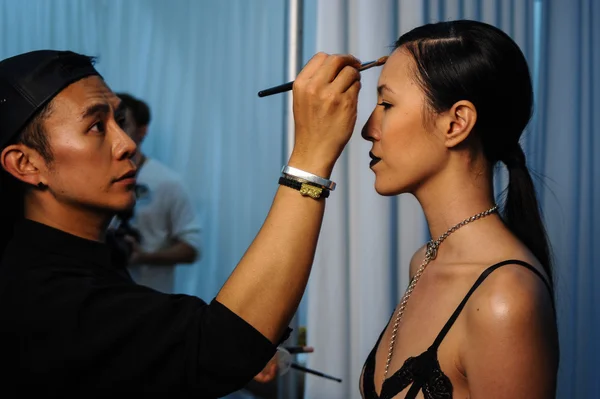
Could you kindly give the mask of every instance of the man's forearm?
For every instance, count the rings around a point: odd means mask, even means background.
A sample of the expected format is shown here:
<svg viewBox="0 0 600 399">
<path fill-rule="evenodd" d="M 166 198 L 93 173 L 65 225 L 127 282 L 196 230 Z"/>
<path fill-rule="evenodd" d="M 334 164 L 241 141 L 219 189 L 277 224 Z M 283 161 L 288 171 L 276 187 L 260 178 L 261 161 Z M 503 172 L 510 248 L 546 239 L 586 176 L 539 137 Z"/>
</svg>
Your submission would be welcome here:
<svg viewBox="0 0 600 399">
<path fill-rule="evenodd" d="M 259 233 L 234 271 L 217 296 L 217 300 L 252 325 L 274 343 L 278 341 L 289 323 L 300 301 L 306 286 L 313 261 L 325 205 L 323 200 L 316 200 L 301 196 L 298 191 L 285 187 L 280 187 L 268 216 Z"/>
<path fill-rule="evenodd" d="M 216 299 L 254 327 L 272 342 L 277 344 L 297 308 L 307 283 L 314 256 L 325 207 L 324 201 L 302 196 L 298 191 L 288 187 L 279 187 L 270 211 L 259 233 L 236 268 L 219 293 Z M 360 61 L 351 56 L 330 56 L 320 52 L 306 64 L 294 82 L 293 89 L 294 135 L 294 148 L 287 165 L 324 178 L 329 178 L 334 165 L 351 136 L 356 122 L 358 94 L 360 89 Z"/>
</svg>

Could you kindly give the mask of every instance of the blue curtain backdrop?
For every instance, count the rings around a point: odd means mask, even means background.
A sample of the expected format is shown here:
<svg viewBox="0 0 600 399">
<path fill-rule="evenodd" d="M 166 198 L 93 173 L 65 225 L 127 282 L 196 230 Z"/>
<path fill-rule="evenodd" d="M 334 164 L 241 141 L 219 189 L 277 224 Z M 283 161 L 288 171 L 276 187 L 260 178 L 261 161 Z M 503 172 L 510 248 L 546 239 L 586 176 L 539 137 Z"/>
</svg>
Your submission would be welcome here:
<svg viewBox="0 0 600 399">
<path fill-rule="evenodd" d="M 285 81 L 286 47 L 286 1 L 279 0 L 0 0 L 0 58 L 39 48 L 70 49 L 99 57 L 98 68 L 114 90 L 127 91 L 146 100 L 153 109 L 153 121 L 143 151 L 176 169 L 187 183 L 203 226 L 203 258 L 196 265 L 178 267 L 178 290 L 208 299 L 215 295 L 257 232 L 269 208 L 284 155 L 284 96 L 257 99 L 257 90 Z M 478 19 L 497 25 L 513 36 L 527 55 L 533 72 L 536 90 L 536 112 L 523 142 L 531 169 L 541 177 L 536 181 L 555 254 L 561 348 L 559 399 L 600 397 L 600 377 L 594 362 L 600 357 L 600 292 L 599 287 L 600 243 L 600 104 L 600 1 L 584 0 L 304 0 L 304 62 L 317 51 L 350 52 L 367 61 L 387 53 L 395 38 L 415 26 L 428 22 L 459 18 Z M 357 379 L 363 362 L 407 283 L 407 266 L 411 253 L 428 237 L 418 204 L 409 197 L 381 198 L 371 189 L 374 178 L 366 166 L 368 147 L 358 136 L 352 140 L 333 174 L 340 186 L 329 202 L 308 295 L 302 303 L 307 309 L 308 341 L 317 351 L 306 357 L 311 367 L 344 378 L 342 385 L 308 375 L 306 398 L 358 398 Z M 358 125 L 359 129 L 375 102 L 374 93 L 378 70 L 364 73 Z M 499 169 L 497 187 L 501 189 L 506 179 Z"/>
</svg>

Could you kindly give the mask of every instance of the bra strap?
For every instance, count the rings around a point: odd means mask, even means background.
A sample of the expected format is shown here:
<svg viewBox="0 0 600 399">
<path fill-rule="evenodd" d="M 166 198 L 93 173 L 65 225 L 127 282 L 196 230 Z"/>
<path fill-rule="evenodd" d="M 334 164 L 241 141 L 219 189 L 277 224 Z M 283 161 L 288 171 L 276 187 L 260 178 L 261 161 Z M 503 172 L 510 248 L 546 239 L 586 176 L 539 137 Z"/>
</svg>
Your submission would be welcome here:
<svg viewBox="0 0 600 399">
<path fill-rule="evenodd" d="M 552 305 L 554 309 L 554 300 L 552 288 L 542 274 L 535 268 L 526 262 L 519 260 L 505 260 L 489 267 L 481 274 L 447 322 L 439 333 L 430 349 L 437 350 L 439 346 L 456 320 L 472 294 L 491 273 L 500 267 L 511 264 L 516 264 L 524 267 L 535 273 L 545 284 L 552 298 Z"/>
</svg>

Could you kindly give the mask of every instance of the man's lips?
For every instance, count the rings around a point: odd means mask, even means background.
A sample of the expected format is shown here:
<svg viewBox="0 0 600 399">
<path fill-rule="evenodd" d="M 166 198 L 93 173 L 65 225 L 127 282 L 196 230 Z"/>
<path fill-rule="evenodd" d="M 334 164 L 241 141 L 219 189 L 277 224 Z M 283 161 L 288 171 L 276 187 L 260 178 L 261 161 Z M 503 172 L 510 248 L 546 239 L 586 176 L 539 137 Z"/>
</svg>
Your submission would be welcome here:
<svg viewBox="0 0 600 399">
<path fill-rule="evenodd" d="M 128 184 L 135 184 L 136 180 L 136 170 L 132 169 L 115 180 L 115 182 L 122 182 Z"/>
</svg>

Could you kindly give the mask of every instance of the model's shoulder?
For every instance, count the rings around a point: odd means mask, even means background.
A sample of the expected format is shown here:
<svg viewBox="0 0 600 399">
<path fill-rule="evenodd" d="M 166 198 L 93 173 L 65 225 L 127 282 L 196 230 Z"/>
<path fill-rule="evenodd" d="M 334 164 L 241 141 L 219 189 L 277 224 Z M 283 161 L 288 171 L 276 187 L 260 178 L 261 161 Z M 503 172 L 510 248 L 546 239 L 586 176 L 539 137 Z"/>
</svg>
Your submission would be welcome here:
<svg viewBox="0 0 600 399">
<path fill-rule="evenodd" d="M 530 323 L 554 324 L 553 293 L 549 289 L 550 285 L 545 274 L 539 265 L 530 266 L 539 271 L 539 274 L 522 265 L 515 262 L 510 262 L 493 270 L 477 288 L 468 302 L 465 310 L 467 314 L 468 323 L 475 328 L 504 328 L 508 327 L 516 330 L 527 329 Z"/>
</svg>

